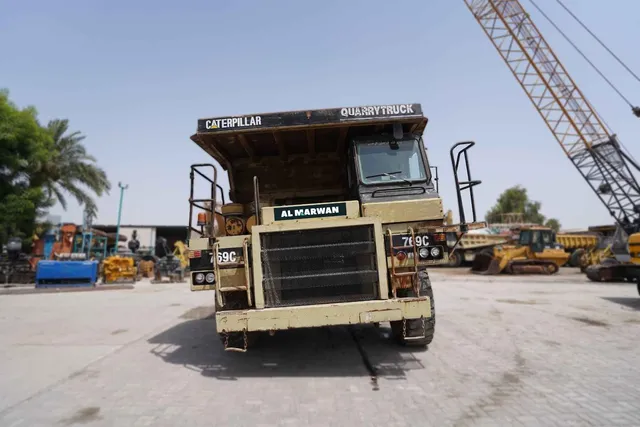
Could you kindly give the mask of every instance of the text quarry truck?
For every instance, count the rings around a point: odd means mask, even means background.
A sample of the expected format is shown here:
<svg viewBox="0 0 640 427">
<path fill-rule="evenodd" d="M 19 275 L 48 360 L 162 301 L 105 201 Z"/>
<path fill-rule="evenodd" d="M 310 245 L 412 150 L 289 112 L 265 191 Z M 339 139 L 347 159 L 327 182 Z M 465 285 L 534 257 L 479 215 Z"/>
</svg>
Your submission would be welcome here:
<svg viewBox="0 0 640 427">
<path fill-rule="evenodd" d="M 216 327 L 226 350 L 246 351 L 250 337 L 256 332 L 325 326 L 390 322 L 395 337 L 400 343 L 426 346 L 433 340 L 435 321 L 433 294 L 426 267 L 448 263 L 446 233 L 487 226 L 476 221 L 472 188 L 481 181 L 471 181 L 467 153 L 473 142 L 456 143 L 450 151 L 458 200 L 460 225 L 443 225 L 442 202 L 433 185 L 422 135 L 427 122 L 419 103 L 248 115 L 243 116 L 201 119 L 192 140 L 215 159 L 228 173 L 230 201 L 226 201 L 217 180 L 217 170 L 212 164 L 192 164 L 188 244 L 192 291 L 215 290 Z M 195 199 L 194 184 L 196 176 L 205 179 L 210 188 L 206 199 Z M 462 192 L 467 189 L 474 220 L 466 224 Z M 464 163 L 467 180 L 458 180 L 458 169 Z"/>
</svg>

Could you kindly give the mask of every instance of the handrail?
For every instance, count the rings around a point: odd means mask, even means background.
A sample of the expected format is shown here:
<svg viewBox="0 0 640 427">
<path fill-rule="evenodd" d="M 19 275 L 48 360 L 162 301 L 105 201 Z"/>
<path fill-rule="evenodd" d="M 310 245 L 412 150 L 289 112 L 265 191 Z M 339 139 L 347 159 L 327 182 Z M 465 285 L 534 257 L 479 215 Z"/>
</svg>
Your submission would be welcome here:
<svg viewBox="0 0 640 427">
<path fill-rule="evenodd" d="M 251 292 L 251 280 L 249 272 L 249 266 L 248 253 L 249 255 L 248 247 L 248 243 L 249 239 L 245 238 L 243 241 L 243 253 L 244 269 L 246 288 L 248 304 L 249 308 L 253 305 L 252 301 Z"/>
<path fill-rule="evenodd" d="M 483 181 L 471 179 L 470 167 L 468 155 L 468 150 L 476 144 L 472 141 L 467 141 L 454 144 L 450 151 L 450 156 L 456 188 L 461 231 L 464 233 L 468 231 L 468 226 L 466 220 L 464 205 L 462 199 L 462 191 L 469 190 L 472 213 L 473 218 L 472 222 L 477 222 L 477 218 L 475 204 L 475 199 L 473 191 L 473 187 L 480 184 Z M 458 174 L 458 170 L 460 166 L 460 159 L 464 156 L 466 174 L 467 176 L 466 181 L 460 181 Z M 455 154 L 456 149 L 461 146 L 465 147 Z"/>
<path fill-rule="evenodd" d="M 214 222 L 216 202 L 216 189 L 220 189 L 223 205 L 225 202 L 224 193 L 223 195 L 222 187 L 217 184 L 217 168 L 212 164 L 203 163 L 201 164 L 192 164 L 190 172 L 190 185 L 189 208 L 189 215 L 187 239 L 190 239 L 192 231 L 202 235 L 204 230 L 199 230 L 193 226 L 193 214 L 194 206 L 210 213 L 212 222 Z M 210 193 L 210 198 L 200 199 L 194 199 L 194 186 L 196 174 L 203 178 L 211 184 Z M 211 168 L 213 171 L 213 178 L 211 178 L 200 170 L 200 168 Z M 198 203 L 200 203 L 210 203 L 210 208 Z"/>
<path fill-rule="evenodd" d="M 215 283 L 214 287 L 215 291 L 215 296 L 217 300 L 219 307 L 224 307 L 224 302 L 222 296 L 220 285 L 220 272 L 218 260 L 219 242 L 215 242 L 213 245 L 213 251 L 212 256 L 213 254 L 214 274 L 214 279 Z"/>
<path fill-rule="evenodd" d="M 259 184 L 258 177 L 254 175 L 253 179 L 254 193 L 254 203 L 256 219 L 256 225 L 260 225 L 261 223 L 260 201 L 259 200 Z"/>
</svg>

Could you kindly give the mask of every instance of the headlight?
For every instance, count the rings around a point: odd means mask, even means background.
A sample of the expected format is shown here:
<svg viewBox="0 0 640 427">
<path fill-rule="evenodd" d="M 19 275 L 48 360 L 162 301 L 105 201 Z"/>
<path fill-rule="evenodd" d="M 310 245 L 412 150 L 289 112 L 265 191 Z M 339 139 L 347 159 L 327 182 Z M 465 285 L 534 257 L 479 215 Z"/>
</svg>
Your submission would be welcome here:
<svg viewBox="0 0 640 427">
<path fill-rule="evenodd" d="M 439 256 L 441 251 L 440 250 L 438 247 L 433 247 L 430 252 L 432 256 L 433 257 L 435 258 Z"/>
<path fill-rule="evenodd" d="M 207 283 L 213 283 L 215 278 L 213 273 L 207 273 L 206 278 Z"/>
<path fill-rule="evenodd" d="M 429 254 L 429 252 L 427 248 L 423 247 L 424 248 L 420 248 L 419 253 L 420 258 L 427 258 Z"/>
<path fill-rule="evenodd" d="M 199 283 L 203 283 L 205 279 L 205 275 L 202 273 L 197 273 L 195 276 L 195 282 L 201 284 Z"/>
</svg>

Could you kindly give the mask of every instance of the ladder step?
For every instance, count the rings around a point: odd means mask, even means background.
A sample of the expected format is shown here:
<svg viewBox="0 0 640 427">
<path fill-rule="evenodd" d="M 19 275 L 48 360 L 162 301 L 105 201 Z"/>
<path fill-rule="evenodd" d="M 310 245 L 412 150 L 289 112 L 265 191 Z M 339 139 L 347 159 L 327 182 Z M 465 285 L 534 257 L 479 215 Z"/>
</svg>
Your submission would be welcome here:
<svg viewBox="0 0 640 427">
<path fill-rule="evenodd" d="M 221 269 L 227 269 L 243 267 L 246 265 L 243 263 L 219 263 L 218 266 Z"/>
<path fill-rule="evenodd" d="M 221 292 L 243 291 L 247 291 L 247 287 L 243 285 L 239 286 L 230 286 L 222 287 L 218 290 Z"/>
<path fill-rule="evenodd" d="M 412 249 L 415 247 L 411 245 L 407 246 L 395 246 L 391 248 L 398 250 L 401 249 Z"/>
<path fill-rule="evenodd" d="M 417 269 L 416 271 L 406 272 L 399 272 L 393 273 L 391 274 L 395 277 L 400 277 L 413 276 L 417 273 Z"/>
</svg>

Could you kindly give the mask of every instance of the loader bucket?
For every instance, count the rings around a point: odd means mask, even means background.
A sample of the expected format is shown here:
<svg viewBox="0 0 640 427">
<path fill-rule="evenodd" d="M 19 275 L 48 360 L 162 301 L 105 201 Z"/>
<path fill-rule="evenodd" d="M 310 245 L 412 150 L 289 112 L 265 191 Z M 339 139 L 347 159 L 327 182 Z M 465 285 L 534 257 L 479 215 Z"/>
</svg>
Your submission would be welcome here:
<svg viewBox="0 0 640 427">
<path fill-rule="evenodd" d="M 488 253 L 481 253 L 476 254 L 471 269 L 472 273 L 476 274 L 487 275 L 495 275 L 500 273 L 499 261 L 495 257 Z"/>
</svg>

